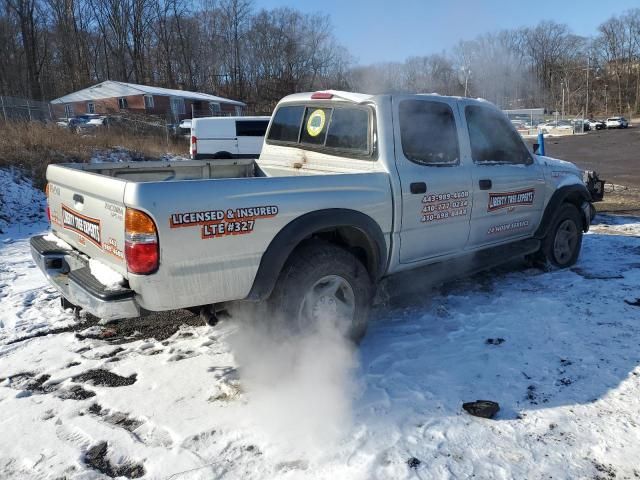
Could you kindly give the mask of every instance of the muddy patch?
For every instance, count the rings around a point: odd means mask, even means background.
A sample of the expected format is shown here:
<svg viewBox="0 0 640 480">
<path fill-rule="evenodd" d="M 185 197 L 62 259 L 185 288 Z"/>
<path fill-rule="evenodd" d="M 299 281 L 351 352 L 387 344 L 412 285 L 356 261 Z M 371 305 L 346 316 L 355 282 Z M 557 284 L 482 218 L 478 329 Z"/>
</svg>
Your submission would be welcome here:
<svg viewBox="0 0 640 480">
<path fill-rule="evenodd" d="M 74 385 L 67 389 L 64 389 L 58 392 L 58 397 L 64 400 L 84 400 L 95 396 L 97 394 L 92 391 L 84 389 L 81 385 Z"/>
<path fill-rule="evenodd" d="M 611 273 L 602 272 L 602 273 L 588 271 L 581 268 L 576 267 L 571 269 L 571 271 L 577 274 L 586 279 L 591 280 L 602 280 L 619 279 L 623 279 L 624 277 L 623 275 Z"/>
<path fill-rule="evenodd" d="M 88 383 L 95 386 L 118 387 L 131 385 L 136 382 L 137 374 L 133 374 L 128 377 L 124 377 L 103 369 L 94 369 L 73 377 L 72 380 L 79 383 Z"/>
<path fill-rule="evenodd" d="M 112 478 L 123 477 L 132 479 L 144 476 L 145 472 L 143 465 L 139 463 L 129 462 L 119 465 L 115 465 L 107 458 L 108 448 L 107 442 L 102 441 L 88 449 L 83 458 L 85 464 L 91 468 L 100 472 Z"/>
<path fill-rule="evenodd" d="M 126 413 L 114 411 L 111 411 L 102 407 L 101 405 L 94 403 L 89 408 L 87 412 L 92 415 L 100 418 L 104 421 L 111 424 L 122 428 L 130 432 L 132 432 L 141 426 L 144 422 L 138 419 L 129 417 Z"/>
<path fill-rule="evenodd" d="M 19 396 L 23 397 L 30 396 L 34 394 L 44 394 L 54 392 L 57 388 L 57 384 L 44 385 L 50 379 L 50 375 L 46 374 L 40 375 L 36 377 L 36 373 L 27 372 L 22 373 L 11 376 L 4 380 L 8 382 L 7 386 L 16 390 L 20 390 Z"/>
</svg>

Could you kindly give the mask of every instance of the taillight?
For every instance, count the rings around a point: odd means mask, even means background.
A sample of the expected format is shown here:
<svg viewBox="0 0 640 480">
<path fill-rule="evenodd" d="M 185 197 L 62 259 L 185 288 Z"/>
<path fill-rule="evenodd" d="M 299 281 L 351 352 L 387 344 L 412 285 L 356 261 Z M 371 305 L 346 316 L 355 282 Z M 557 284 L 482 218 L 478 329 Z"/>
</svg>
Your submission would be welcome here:
<svg viewBox="0 0 640 480">
<path fill-rule="evenodd" d="M 197 154 L 197 139 L 195 136 L 191 136 L 191 153 L 194 158 Z"/>
<path fill-rule="evenodd" d="M 127 268 L 129 272 L 137 274 L 150 274 L 157 270 L 159 262 L 159 247 L 156 227 L 152 219 L 145 213 L 138 210 L 127 208 L 125 216 L 125 256 L 127 263 Z"/>
</svg>

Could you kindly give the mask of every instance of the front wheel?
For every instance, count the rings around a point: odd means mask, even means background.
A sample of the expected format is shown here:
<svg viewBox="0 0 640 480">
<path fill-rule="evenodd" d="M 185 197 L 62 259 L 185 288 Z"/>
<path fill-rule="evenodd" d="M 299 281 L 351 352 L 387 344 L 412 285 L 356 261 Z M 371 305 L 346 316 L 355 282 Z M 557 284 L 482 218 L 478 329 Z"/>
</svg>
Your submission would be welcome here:
<svg viewBox="0 0 640 480">
<path fill-rule="evenodd" d="M 320 331 L 324 328 L 334 328 L 357 343 L 363 338 L 366 332 L 368 316 L 373 292 L 373 287 L 370 276 L 361 261 L 353 254 L 340 246 L 317 240 L 307 243 L 297 248 L 286 263 L 269 300 L 269 306 L 273 315 L 285 323 L 293 334 L 301 334 Z"/>
<path fill-rule="evenodd" d="M 548 261 L 553 265 L 560 268 L 565 268 L 571 266 L 576 263 L 580 252 L 583 234 L 583 223 L 581 213 L 575 205 L 568 203 L 564 203 L 560 207 L 555 217 L 547 236 L 543 240 L 542 246 L 539 253 L 542 259 Z"/>
</svg>

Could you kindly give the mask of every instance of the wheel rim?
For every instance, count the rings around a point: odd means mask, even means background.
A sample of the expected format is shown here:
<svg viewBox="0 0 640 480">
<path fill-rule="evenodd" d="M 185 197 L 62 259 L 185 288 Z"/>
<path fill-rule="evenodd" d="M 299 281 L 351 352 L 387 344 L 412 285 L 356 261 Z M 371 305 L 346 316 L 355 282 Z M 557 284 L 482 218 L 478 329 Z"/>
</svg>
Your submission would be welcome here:
<svg viewBox="0 0 640 480">
<path fill-rule="evenodd" d="M 355 314 L 355 296 L 352 288 L 348 281 L 341 276 L 333 275 L 328 275 L 315 282 L 305 295 L 299 309 L 298 320 L 301 327 L 313 325 L 318 322 L 329 321 L 333 321 L 348 328 L 353 323 Z"/>
<path fill-rule="evenodd" d="M 563 264 L 567 263 L 571 258 L 577 245 L 578 239 L 578 230 L 576 225 L 571 219 L 565 219 L 559 226 L 556 232 L 554 243 L 554 255 L 558 263 Z"/>
</svg>

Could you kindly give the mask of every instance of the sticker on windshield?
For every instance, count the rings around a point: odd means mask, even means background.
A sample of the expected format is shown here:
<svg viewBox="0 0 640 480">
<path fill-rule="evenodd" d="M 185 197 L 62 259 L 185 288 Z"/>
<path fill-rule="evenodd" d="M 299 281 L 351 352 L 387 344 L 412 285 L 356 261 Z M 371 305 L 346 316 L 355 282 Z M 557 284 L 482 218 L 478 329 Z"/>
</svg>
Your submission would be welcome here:
<svg viewBox="0 0 640 480">
<path fill-rule="evenodd" d="M 308 133 L 311 137 L 315 137 L 319 135 L 322 131 L 325 125 L 326 117 L 324 110 L 320 109 L 315 109 L 308 118 L 306 128 Z"/>
<path fill-rule="evenodd" d="M 488 211 L 490 212 L 504 208 L 513 207 L 519 205 L 532 205 L 535 197 L 535 189 L 530 188 L 528 189 L 513 192 L 497 193 L 490 193 L 489 196 Z"/>
<path fill-rule="evenodd" d="M 63 228 L 71 230 L 86 238 L 99 247 L 101 247 L 101 223 L 99 219 L 97 219 L 83 215 L 75 211 L 64 205 L 62 205 Z"/>
</svg>

